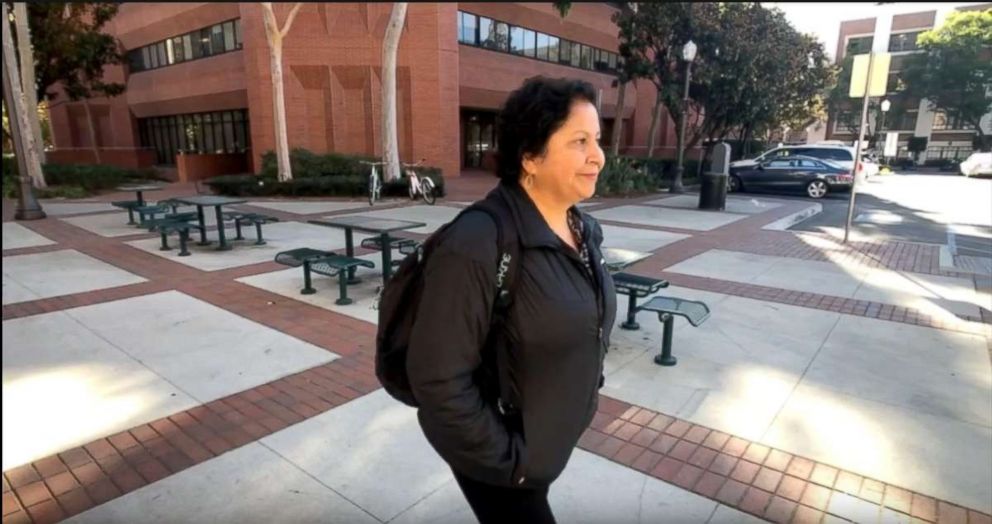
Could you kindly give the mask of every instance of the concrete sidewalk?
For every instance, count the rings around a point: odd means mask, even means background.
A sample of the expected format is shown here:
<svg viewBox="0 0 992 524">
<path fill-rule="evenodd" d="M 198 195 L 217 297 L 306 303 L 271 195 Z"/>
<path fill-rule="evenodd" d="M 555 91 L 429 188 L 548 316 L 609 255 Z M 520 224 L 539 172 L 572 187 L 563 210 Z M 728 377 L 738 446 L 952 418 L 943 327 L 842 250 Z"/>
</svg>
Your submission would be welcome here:
<svg viewBox="0 0 992 524">
<path fill-rule="evenodd" d="M 358 201 L 256 199 L 244 206 L 277 215 L 283 222 L 266 226 L 267 246 L 241 242 L 223 254 L 194 244 L 190 258 L 159 250 L 154 236 L 124 225 L 126 214 L 103 206 L 114 194 L 86 202 L 44 203 L 58 211 L 43 221 L 11 223 L 11 202 L 4 201 L 3 262 L 3 522 L 246 522 L 467 522 L 472 516 L 445 464 L 434 454 L 418 429 L 414 411 L 388 398 L 371 373 L 376 314 L 372 307 L 379 269 L 359 271 L 365 281 L 350 291 L 355 304 L 336 306 L 336 280 L 315 278 L 315 295 L 300 295 L 301 271 L 272 263 L 274 252 L 299 247 L 341 248 L 344 235 L 305 222 L 326 215 L 368 214 L 416 219 L 429 225 L 410 236 L 423 239 L 496 181 L 479 177 L 449 181 L 449 198 L 432 207 L 391 201 L 372 209 Z M 585 208 L 602 222 L 607 245 L 654 253 L 627 271 L 670 280 L 664 295 L 704 300 L 714 313 L 699 329 L 679 321 L 674 332 L 678 366 L 663 369 L 651 361 L 660 348 L 661 323 L 641 313 L 639 331 L 614 330 L 599 411 L 565 473 L 550 493 L 560 522 L 640 522 L 855 521 L 989 522 L 992 504 L 992 361 L 991 296 L 975 286 L 975 274 L 942 270 L 936 246 L 904 243 L 838 242 L 827 235 L 767 230 L 764 226 L 807 209 L 808 203 L 772 198 L 731 197 L 727 213 L 694 210 L 692 196 L 657 195 L 637 199 L 593 200 Z M 618 322 L 626 316 L 626 300 L 619 300 Z M 360 249 L 358 255 L 378 262 L 378 254 Z M 191 189 L 171 186 L 170 196 Z"/>
</svg>

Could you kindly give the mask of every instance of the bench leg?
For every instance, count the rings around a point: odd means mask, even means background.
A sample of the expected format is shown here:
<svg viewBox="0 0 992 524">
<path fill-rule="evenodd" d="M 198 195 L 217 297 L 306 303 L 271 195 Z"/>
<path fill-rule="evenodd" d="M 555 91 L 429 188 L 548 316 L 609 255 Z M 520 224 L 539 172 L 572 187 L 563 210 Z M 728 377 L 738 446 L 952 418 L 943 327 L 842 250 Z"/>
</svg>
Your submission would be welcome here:
<svg viewBox="0 0 992 524">
<path fill-rule="evenodd" d="M 134 221 L 134 216 L 133 209 L 131 208 L 127 208 L 129 218 L 128 225 L 134 225 L 138 224 Z"/>
<path fill-rule="evenodd" d="M 301 294 L 307 295 L 316 293 L 316 290 L 312 287 L 311 282 L 311 276 L 310 265 L 309 261 L 303 261 L 304 279 L 304 288 L 301 290 Z"/>
<path fill-rule="evenodd" d="M 235 223 L 236 231 L 236 235 L 235 240 L 243 240 L 244 238 L 242 234 L 241 225 L 241 221 L 237 218 L 235 218 L 234 223 Z"/>
<path fill-rule="evenodd" d="M 339 298 L 334 302 L 338 305 L 348 305 L 353 303 L 352 299 L 348 298 L 347 293 L 347 288 L 349 279 L 348 276 L 348 271 L 344 270 L 339 273 Z"/>
<path fill-rule="evenodd" d="M 256 226 L 257 240 L 254 244 L 257 245 L 265 245 L 266 243 L 262 236 L 262 222 L 256 222 L 255 225 Z"/>
<path fill-rule="evenodd" d="M 677 359 L 672 354 L 672 343 L 674 323 L 674 317 L 666 313 L 661 313 L 658 318 L 664 323 L 663 332 L 662 349 L 661 354 L 657 355 L 654 360 L 656 364 L 663 366 L 673 366 L 677 364 Z"/>
<path fill-rule="evenodd" d="M 171 248 L 168 244 L 167 239 L 167 233 L 163 231 L 163 232 L 160 233 L 161 237 L 161 243 L 160 250 L 162 251 L 171 250 Z"/>
<path fill-rule="evenodd" d="M 187 248 L 188 241 L 189 237 L 189 230 L 180 230 L 179 234 L 180 240 L 180 253 L 177 255 L 182 257 L 191 255 Z"/>
<path fill-rule="evenodd" d="M 621 328 L 627 330 L 638 330 L 640 325 L 636 322 L 637 304 L 637 298 L 632 292 L 629 296 L 627 318 L 625 322 L 621 324 Z"/>
</svg>

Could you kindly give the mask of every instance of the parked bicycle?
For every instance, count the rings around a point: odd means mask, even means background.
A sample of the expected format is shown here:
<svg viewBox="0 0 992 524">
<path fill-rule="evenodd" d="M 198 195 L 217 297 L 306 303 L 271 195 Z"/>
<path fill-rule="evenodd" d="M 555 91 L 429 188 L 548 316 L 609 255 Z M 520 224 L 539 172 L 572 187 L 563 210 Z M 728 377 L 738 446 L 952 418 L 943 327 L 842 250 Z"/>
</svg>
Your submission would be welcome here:
<svg viewBox="0 0 992 524">
<path fill-rule="evenodd" d="M 370 165 L 371 169 L 369 177 L 368 188 L 368 200 L 370 206 L 374 205 L 375 201 L 381 198 L 382 182 L 378 172 L 378 166 L 383 166 L 386 162 L 375 162 L 361 161 L 362 164 Z"/>
<path fill-rule="evenodd" d="M 412 164 L 401 163 L 409 183 L 408 187 L 411 200 L 415 200 L 418 194 L 423 198 L 424 202 L 433 206 L 436 200 L 434 181 L 427 177 L 420 178 L 416 173 L 415 168 L 423 165 L 426 159 L 421 159 L 419 162 Z"/>
</svg>

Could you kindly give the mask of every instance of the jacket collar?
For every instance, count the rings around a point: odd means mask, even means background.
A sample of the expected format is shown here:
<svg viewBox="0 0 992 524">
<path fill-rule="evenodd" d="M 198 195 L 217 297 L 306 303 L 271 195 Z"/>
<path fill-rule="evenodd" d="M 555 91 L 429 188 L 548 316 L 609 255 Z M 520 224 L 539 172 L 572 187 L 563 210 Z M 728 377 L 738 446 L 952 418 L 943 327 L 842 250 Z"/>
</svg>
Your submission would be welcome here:
<svg viewBox="0 0 992 524">
<path fill-rule="evenodd" d="M 547 224 L 528 194 L 517 184 L 506 183 L 501 181 L 489 194 L 487 198 L 498 197 L 504 199 L 517 223 L 519 240 L 524 248 L 545 247 L 553 248 L 559 246 L 560 240 Z M 579 215 L 583 222 L 587 240 L 594 242 L 595 229 L 588 216 L 579 211 Z"/>
</svg>

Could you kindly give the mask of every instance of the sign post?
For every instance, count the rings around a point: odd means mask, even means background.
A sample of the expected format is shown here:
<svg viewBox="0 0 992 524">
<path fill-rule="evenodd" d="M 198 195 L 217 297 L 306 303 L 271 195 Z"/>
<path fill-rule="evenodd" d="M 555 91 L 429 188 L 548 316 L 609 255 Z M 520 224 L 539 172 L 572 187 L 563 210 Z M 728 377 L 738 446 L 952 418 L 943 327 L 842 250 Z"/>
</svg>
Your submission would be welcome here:
<svg viewBox="0 0 992 524">
<path fill-rule="evenodd" d="M 871 53 L 854 56 L 854 60 L 849 93 L 850 98 L 863 97 L 862 109 L 858 137 L 855 147 L 854 165 L 852 174 L 853 180 L 851 189 L 843 242 L 847 244 L 849 236 L 855 203 L 856 191 L 859 180 L 858 173 L 861 162 L 864 137 L 864 130 L 867 120 L 869 100 L 871 96 L 885 96 L 889 65 L 892 57 L 889 53 Z"/>
</svg>

